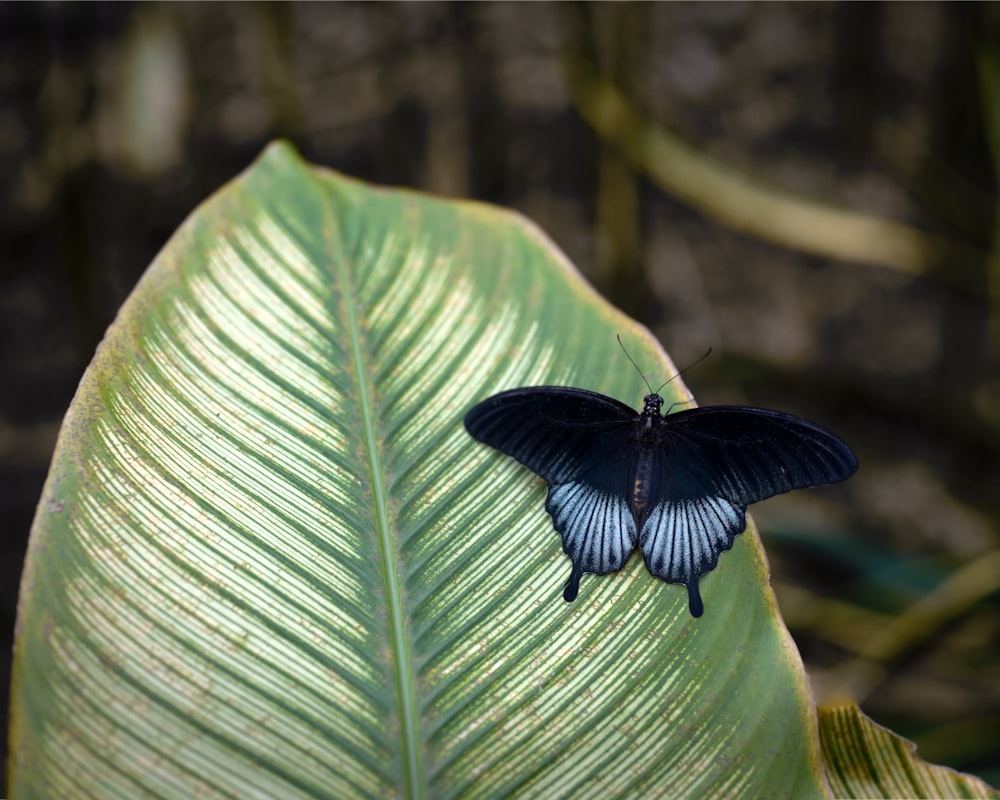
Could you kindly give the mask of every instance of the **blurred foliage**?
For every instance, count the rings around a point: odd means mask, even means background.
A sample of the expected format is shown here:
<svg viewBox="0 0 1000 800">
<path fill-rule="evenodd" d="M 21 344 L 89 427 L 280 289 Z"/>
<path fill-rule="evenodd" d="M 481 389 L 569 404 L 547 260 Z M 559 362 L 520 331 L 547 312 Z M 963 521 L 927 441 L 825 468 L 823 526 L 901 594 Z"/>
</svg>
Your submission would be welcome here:
<svg viewBox="0 0 1000 800">
<path fill-rule="evenodd" d="M 364 179 L 494 202 L 519 209 L 546 230 L 607 297 L 651 327 L 681 366 L 713 346 L 715 355 L 685 377 L 701 403 L 744 402 L 790 410 L 829 424 L 859 451 L 863 468 L 847 485 L 775 499 L 756 508 L 782 608 L 818 689 L 832 698 L 855 693 L 871 717 L 918 742 L 921 756 L 1000 781 L 1000 612 L 995 563 L 1000 545 L 1000 355 L 1000 277 L 996 245 L 1000 32 L 995 5 L 931 4 L 256 4 L 252 5 L 0 4 L 0 220 L 0 360 L 0 496 L 4 517 L 3 635 L 13 628 L 17 570 L 60 418 L 101 334 L 144 267 L 194 205 L 240 170 L 275 136 L 287 136 L 311 159 Z M 899 235 L 907 242 L 899 263 L 864 255 L 856 230 Z M 614 93 L 614 126 L 588 106 L 580 75 Z M 831 229 L 822 220 L 852 221 L 861 228 Z"/>
</svg>

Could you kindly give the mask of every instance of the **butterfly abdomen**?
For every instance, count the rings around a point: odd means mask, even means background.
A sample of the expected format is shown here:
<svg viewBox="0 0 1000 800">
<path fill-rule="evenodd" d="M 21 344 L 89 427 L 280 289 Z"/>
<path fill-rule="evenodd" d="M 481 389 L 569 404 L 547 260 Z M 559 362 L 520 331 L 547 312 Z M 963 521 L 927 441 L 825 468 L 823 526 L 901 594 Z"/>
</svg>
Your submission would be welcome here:
<svg viewBox="0 0 1000 800">
<path fill-rule="evenodd" d="M 652 450 L 644 448 L 639 453 L 635 463 L 635 471 L 632 486 L 631 506 L 638 522 L 644 518 L 646 509 L 649 504 L 653 485 L 653 467 L 654 459 Z"/>
</svg>

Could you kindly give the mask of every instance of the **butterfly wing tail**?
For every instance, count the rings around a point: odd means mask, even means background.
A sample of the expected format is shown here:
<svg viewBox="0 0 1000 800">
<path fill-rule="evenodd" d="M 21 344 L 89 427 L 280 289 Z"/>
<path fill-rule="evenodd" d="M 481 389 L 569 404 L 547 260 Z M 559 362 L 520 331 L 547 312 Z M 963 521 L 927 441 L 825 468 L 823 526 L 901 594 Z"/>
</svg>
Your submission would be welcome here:
<svg viewBox="0 0 1000 800">
<path fill-rule="evenodd" d="M 704 609 L 703 601 L 700 595 L 699 586 L 700 575 L 690 578 L 686 585 L 687 586 L 689 601 L 689 609 L 692 616 L 696 618 L 702 616 Z"/>
<path fill-rule="evenodd" d="M 578 594 L 580 581 L 582 576 L 582 567 L 578 564 L 574 562 L 570 577 L 564 589 L 564 600 L 568 603 L 572 603 L 576 598 Z"/>
</svg>

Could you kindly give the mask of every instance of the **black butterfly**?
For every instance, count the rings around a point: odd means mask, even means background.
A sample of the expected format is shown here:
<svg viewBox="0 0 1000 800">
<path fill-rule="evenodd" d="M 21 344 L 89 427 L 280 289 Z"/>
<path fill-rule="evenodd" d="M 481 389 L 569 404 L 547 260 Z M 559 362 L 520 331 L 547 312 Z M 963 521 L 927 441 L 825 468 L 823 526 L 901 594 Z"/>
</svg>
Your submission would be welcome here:
<svg viewBox="0 0 1000 800">
<path fill-rule="evenodd" d="M 568 603 L 576 598 L 582 573 L 606 574 L 622 568 L 638 540 L 648 571 L 664 581 L 686 585 L 691 615 L 700 617 L 704 608 L 697 584 L 701 575 L 715 568 L 720 554 L 732 547 L 735 537 L 745 529 L 747 505 L 793 489 L 824 485 L 847 479 L 859 465 L 851 449 L 831 432 L 805 419 L 773 410 L 734 406 L 702 407 L 661 415 L 663 400 L 655 391 L 646 396 L 641 414 L 613 398 L 581 389 L 545 386 L 508 390 L 484 400 L 469 411 L 463 423 L 472 437 L 518 460 L 548 482 L 546 506 L 573 566 L 563 594 Z"/>
</svg>

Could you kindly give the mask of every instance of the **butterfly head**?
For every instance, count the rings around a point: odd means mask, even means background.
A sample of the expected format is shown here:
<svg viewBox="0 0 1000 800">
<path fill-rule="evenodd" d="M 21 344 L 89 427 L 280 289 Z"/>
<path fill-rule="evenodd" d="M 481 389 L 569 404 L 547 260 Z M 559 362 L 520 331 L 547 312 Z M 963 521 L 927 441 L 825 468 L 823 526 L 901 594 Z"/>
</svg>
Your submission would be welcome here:
<svg viewBox="0 0 1000 800">
<path fill-rule="evenodd" d="M 659 416 L 664 400 L 659 394 L 653 393 L 644 397 L 644 404 L 643 415 L 654 415 Z"/>
</svg>

